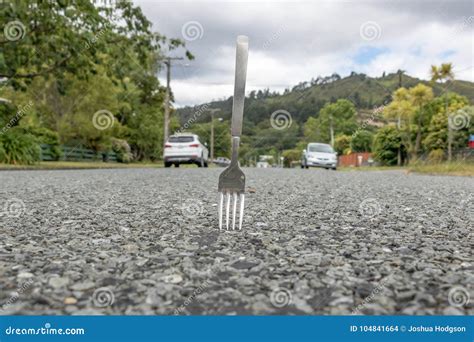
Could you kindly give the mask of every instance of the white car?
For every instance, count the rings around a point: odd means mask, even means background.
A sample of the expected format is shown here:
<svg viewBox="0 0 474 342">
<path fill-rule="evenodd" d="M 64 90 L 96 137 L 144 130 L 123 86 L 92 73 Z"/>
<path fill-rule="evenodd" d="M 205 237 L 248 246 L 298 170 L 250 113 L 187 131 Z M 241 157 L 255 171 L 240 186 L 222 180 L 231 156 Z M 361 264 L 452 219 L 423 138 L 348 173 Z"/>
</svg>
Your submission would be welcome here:
<svg viewBox="0 0 474 342">
<path fill-rule="evenodd" d="M 317 167 L 323 167 L 327 169 L 332 168 L 330 169 L 337 170 L 337 154 L 331 146 L 327 144 L 319 143 L 308 143 L 307 149 L 303 150 L 301 165 L 302 168 Z"/>
<path fill-rule="evenodd" d="M 196 164 L 200 167 L 208 167 L 208 160 L 209 152 L 205 144 L 201 143 L 198 136 L 189 132 L 188 134 L 178 134 L 170 136 L 165 144 L 164 153 L 164 167 L 170 167 L 173 163 L 176 168 L 181 164 Z"/>
</svg>

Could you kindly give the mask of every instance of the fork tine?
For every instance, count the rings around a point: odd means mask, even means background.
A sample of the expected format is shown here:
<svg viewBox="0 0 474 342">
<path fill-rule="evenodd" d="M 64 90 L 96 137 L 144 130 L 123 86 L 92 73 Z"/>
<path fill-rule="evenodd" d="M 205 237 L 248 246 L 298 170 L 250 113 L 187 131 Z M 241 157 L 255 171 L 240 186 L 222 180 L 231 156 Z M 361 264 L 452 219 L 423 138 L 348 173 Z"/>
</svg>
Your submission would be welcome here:
<svg viewBox="0 0 474 342">
<path fill-rule="evenodd" d="M 227 193 L 227 197 L 226 212 L 226 230 L 230 229 L 229 228 L 230 209 L 230 193 Z"/>
<path fill-rule="evenodd" d="M 237 193 L 234 193 L 233 196 L 233 213 L 232 226 L 232 230 L 235 230 L 236 213 L 237 209 Z"/>
<path fill-rule="evenodd" d="M 244 202 L 245 196 L 246 195 L 242 194 L 240 196 L 240 205 L 239 222 L 239 230 L 241 230 L 242 226 L 244 210 Z"/>
<path fill-rule="evenodd" d="M 223 209 L 224 195 L 222 191 L 220 194 L 220 198 L 218 211 L 219 219 L 219 230 L 222 230 L 223 214 Z"/>
</svg>

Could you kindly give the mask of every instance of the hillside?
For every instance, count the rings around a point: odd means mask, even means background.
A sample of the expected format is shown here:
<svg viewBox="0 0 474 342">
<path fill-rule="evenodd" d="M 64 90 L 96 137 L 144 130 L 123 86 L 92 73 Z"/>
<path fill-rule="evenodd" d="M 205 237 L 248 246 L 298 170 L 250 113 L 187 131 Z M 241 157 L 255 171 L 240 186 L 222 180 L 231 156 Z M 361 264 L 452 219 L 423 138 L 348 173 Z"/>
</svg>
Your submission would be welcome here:
<svg viewBox="0 0 474 342">
<path fill-rule="evenodd" d="M 253 92 L 246 98 L 245 115 L 247 125 L 255 125 L 268 118 L 273 111 L 283 109 L 291 113 L 293 120 L 299 124 L 303 123 L 311 116 L 316 116 L 326 102 L 332 102 L 340 98 L 350 99 L 355 105 L 358 110 L 360 119 L 367 115 L 372 109 L 380 106 L 390 101 L 392 92 L 399 87 L 399 74 L 393 73 L 380 77 L 374 78 L 361 74 L 352 73 L 349 77 L 341 78 L 336 74 L 324 78 L 320 77 L 310 82 L 303 82 L 282 94 L 273 93 L 266 91 Z M 183 124 L 195 115 L 196 122 L 209 122 L 209 116 L 203 109 L 199 110 L 203 105 L 207 108 L 217 108 L 222 109 L 218 116 L 228 120 L 231 116 L 232 102 L 232 96 L 223 101 L 215 101 L 193 107 L 185 107 L 177 110 L 179 120 Z M 465 96 L 474 104 L 474 83 L 466 81 L 455 81 L 448 85 L 450 90 Z M 436 95 L 441 94 L 443 85 L 430 83 L 408 75 L 402 75 L 401 84 L 405 87 L 411 87 L 420 82 L 432 86 Z"/>
</svg>

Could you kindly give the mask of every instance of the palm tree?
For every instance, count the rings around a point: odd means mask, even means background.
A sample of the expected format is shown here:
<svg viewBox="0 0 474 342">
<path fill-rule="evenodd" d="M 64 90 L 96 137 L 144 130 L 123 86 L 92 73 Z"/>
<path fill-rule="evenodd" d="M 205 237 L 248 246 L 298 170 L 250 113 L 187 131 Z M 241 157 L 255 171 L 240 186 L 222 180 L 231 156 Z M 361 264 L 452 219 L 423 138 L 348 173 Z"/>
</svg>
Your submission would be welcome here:
<svg viewBox="0 0 474 342">
<path fill-rule="evenodd" d="M 439 67 L 432 64 L 430 72 L 431 74 L 431 81 L 436 82 L 438 81 L 447 83 L 449 81 L 454 81 L 454 74 L 453 70 L 452 63 L 444 63 Z M 452 130 L 449 124 L 448 109 L 448 98 L 446 93 L 447 91 L 447 87 L 443 87 L 442 94 L 445 95 L 445 107 L 446 115 L 448 118 L 448 161 L 451 161 L 452 157 Z"/>
<path fill-rule="evenodd" d="M 418 107 L 417 124 L 417 132 L 415 144 L 414 153 L 415 159 L 420 149 L 422 133 L 423 109 L 425 105 L 433 99 L 433 93 L 432 88 L 420 83 L 413 87 L 409 91 L 410 96 L 412 104 Z"/>
</svg>

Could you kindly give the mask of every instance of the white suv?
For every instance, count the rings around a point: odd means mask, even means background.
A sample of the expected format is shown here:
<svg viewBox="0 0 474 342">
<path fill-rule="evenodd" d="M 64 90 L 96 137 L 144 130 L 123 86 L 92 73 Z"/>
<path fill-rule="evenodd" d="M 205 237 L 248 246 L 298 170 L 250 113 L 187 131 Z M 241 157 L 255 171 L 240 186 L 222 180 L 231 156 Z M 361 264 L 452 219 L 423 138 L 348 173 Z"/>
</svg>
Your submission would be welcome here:
<svg viewBox="0 0 474 342">
<path fill-rule="evenodd" d="M 187 134 L 178 134 L 170 136 L 165 144 L 164 155 L 164 167 L 170 167 L 173 163 L 177 168 L 181 164 L 190 164 L 194 163 L 201 167 L 208 167 L 208 157 L 209 153 L 207 147 L 200 142 L 198 136 L 194 134 L 189 133 Z"/>
</svg>

